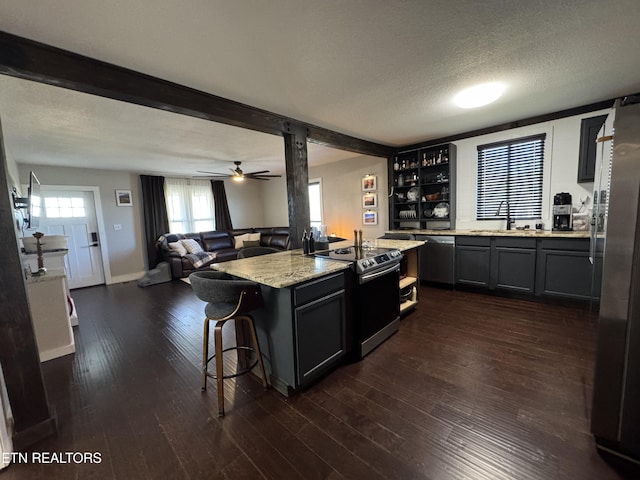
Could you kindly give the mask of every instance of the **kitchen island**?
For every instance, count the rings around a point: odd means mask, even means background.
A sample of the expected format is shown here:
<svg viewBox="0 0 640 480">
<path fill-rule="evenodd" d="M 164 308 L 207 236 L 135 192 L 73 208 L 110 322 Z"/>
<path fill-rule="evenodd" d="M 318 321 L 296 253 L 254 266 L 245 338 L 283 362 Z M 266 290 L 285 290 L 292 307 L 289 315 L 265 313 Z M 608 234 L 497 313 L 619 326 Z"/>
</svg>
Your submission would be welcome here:
<svg viewBox="0 0 640 480">
<path fill-rule="evenodd" d="M 289 396 L 299 389 L 307 386 L 345 361 L 352 352 L 353 339 L 351 311 L 352 291 L 351 263 L 304 255 L 301 250 L 293 250 L 214 264 L 210 268 L 260 283 L 265 305 L 263 309 L 253 312 L 256 328 L 265 359 L 265 367 L 273 385 L 280 393 Z M 424 244 L 419 241 L 379 240 L 371 241 L 371 247 L 394 248 L 408 252 Z M 332 243 L 333 249 L 351 246 L 350 241 Z"/>
</svg>

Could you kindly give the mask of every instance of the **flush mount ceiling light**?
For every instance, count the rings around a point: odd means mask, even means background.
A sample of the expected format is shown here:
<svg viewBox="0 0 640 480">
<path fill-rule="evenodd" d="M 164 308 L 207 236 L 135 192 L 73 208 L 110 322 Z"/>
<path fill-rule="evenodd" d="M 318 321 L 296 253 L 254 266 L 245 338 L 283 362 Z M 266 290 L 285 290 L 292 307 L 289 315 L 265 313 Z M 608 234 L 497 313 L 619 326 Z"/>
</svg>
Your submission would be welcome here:
<svg viewBox="0 0 640 480">
<path fill-rule="evenodd" d="M 464 90 L 454 97 L 454 102 L 461 108 L 469 109 L 470 108 L 475 108 L 489 104 L 497 100 L 503 93 L 505 89 L 505 85 L 497 82 L 491 82 L 474 86 Z"/>
</svg>

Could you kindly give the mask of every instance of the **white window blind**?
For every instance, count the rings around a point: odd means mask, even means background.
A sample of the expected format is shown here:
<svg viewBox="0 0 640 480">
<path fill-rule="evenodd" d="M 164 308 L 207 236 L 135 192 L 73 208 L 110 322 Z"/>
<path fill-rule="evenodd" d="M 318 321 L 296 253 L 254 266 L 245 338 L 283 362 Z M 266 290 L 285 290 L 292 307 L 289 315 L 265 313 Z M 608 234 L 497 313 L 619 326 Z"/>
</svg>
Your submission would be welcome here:
<svg viewBox="0 0 640 480">
<path fill-rule="evenodd" d="M 534 219 L 542 217 L 543 171 L 545 134 L 508 141 L 478 146 L 476 220 L 490 220 L 506 218 L 507 210 L 506 204 L 501 207 L 499 216 L 498 210 L 502 202 L 509 203 L 511 219 L 515 220 L 520 219 Z"/>
<path fill-rule="evenodd" d="M 170 233 L 184 233 L 214 230 L 214 219 L 213 196 L 210 181 L 202 180 L 171 178 L 165 178 L 165 196 L 170 229 Z"/>
</svg>

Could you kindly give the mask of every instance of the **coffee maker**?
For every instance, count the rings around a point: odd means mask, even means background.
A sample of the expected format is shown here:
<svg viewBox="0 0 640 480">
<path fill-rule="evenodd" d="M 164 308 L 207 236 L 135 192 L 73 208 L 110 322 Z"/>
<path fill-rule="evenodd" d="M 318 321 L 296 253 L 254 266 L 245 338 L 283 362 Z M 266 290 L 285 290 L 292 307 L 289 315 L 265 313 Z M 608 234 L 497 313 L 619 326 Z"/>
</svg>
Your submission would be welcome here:
<svg viewBox="0 0 640 480">
<path fill-rule="evenodd" d="M 572 231 L 572 198 L 570 193 L 561 192 L 554 195 L 554 204 L 552 209 L 553 217 L 553 231 Z"/>
</svg>

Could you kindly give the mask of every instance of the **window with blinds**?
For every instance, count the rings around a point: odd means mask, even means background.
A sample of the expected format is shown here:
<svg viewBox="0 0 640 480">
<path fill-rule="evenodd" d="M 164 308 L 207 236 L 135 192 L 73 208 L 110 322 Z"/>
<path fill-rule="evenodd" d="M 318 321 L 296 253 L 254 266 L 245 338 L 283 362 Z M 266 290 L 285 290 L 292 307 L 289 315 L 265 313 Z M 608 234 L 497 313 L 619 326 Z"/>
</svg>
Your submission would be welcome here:
<svg viewBox="0 0 640 480">
<path fill-rule="evenodd" d="M 511 219 L 515 220 L 522 219 L 536 219 L 542 217 L 543 168 L 545 134 L 496 143 L 478 146 L 477 175 L 477 191 L 476 220 L 488 220 L 505 219 L 507 212 L 506 202 L 509 203 Z M 502 202 L 506 203 L 500 208 Z"/>
</svg>

